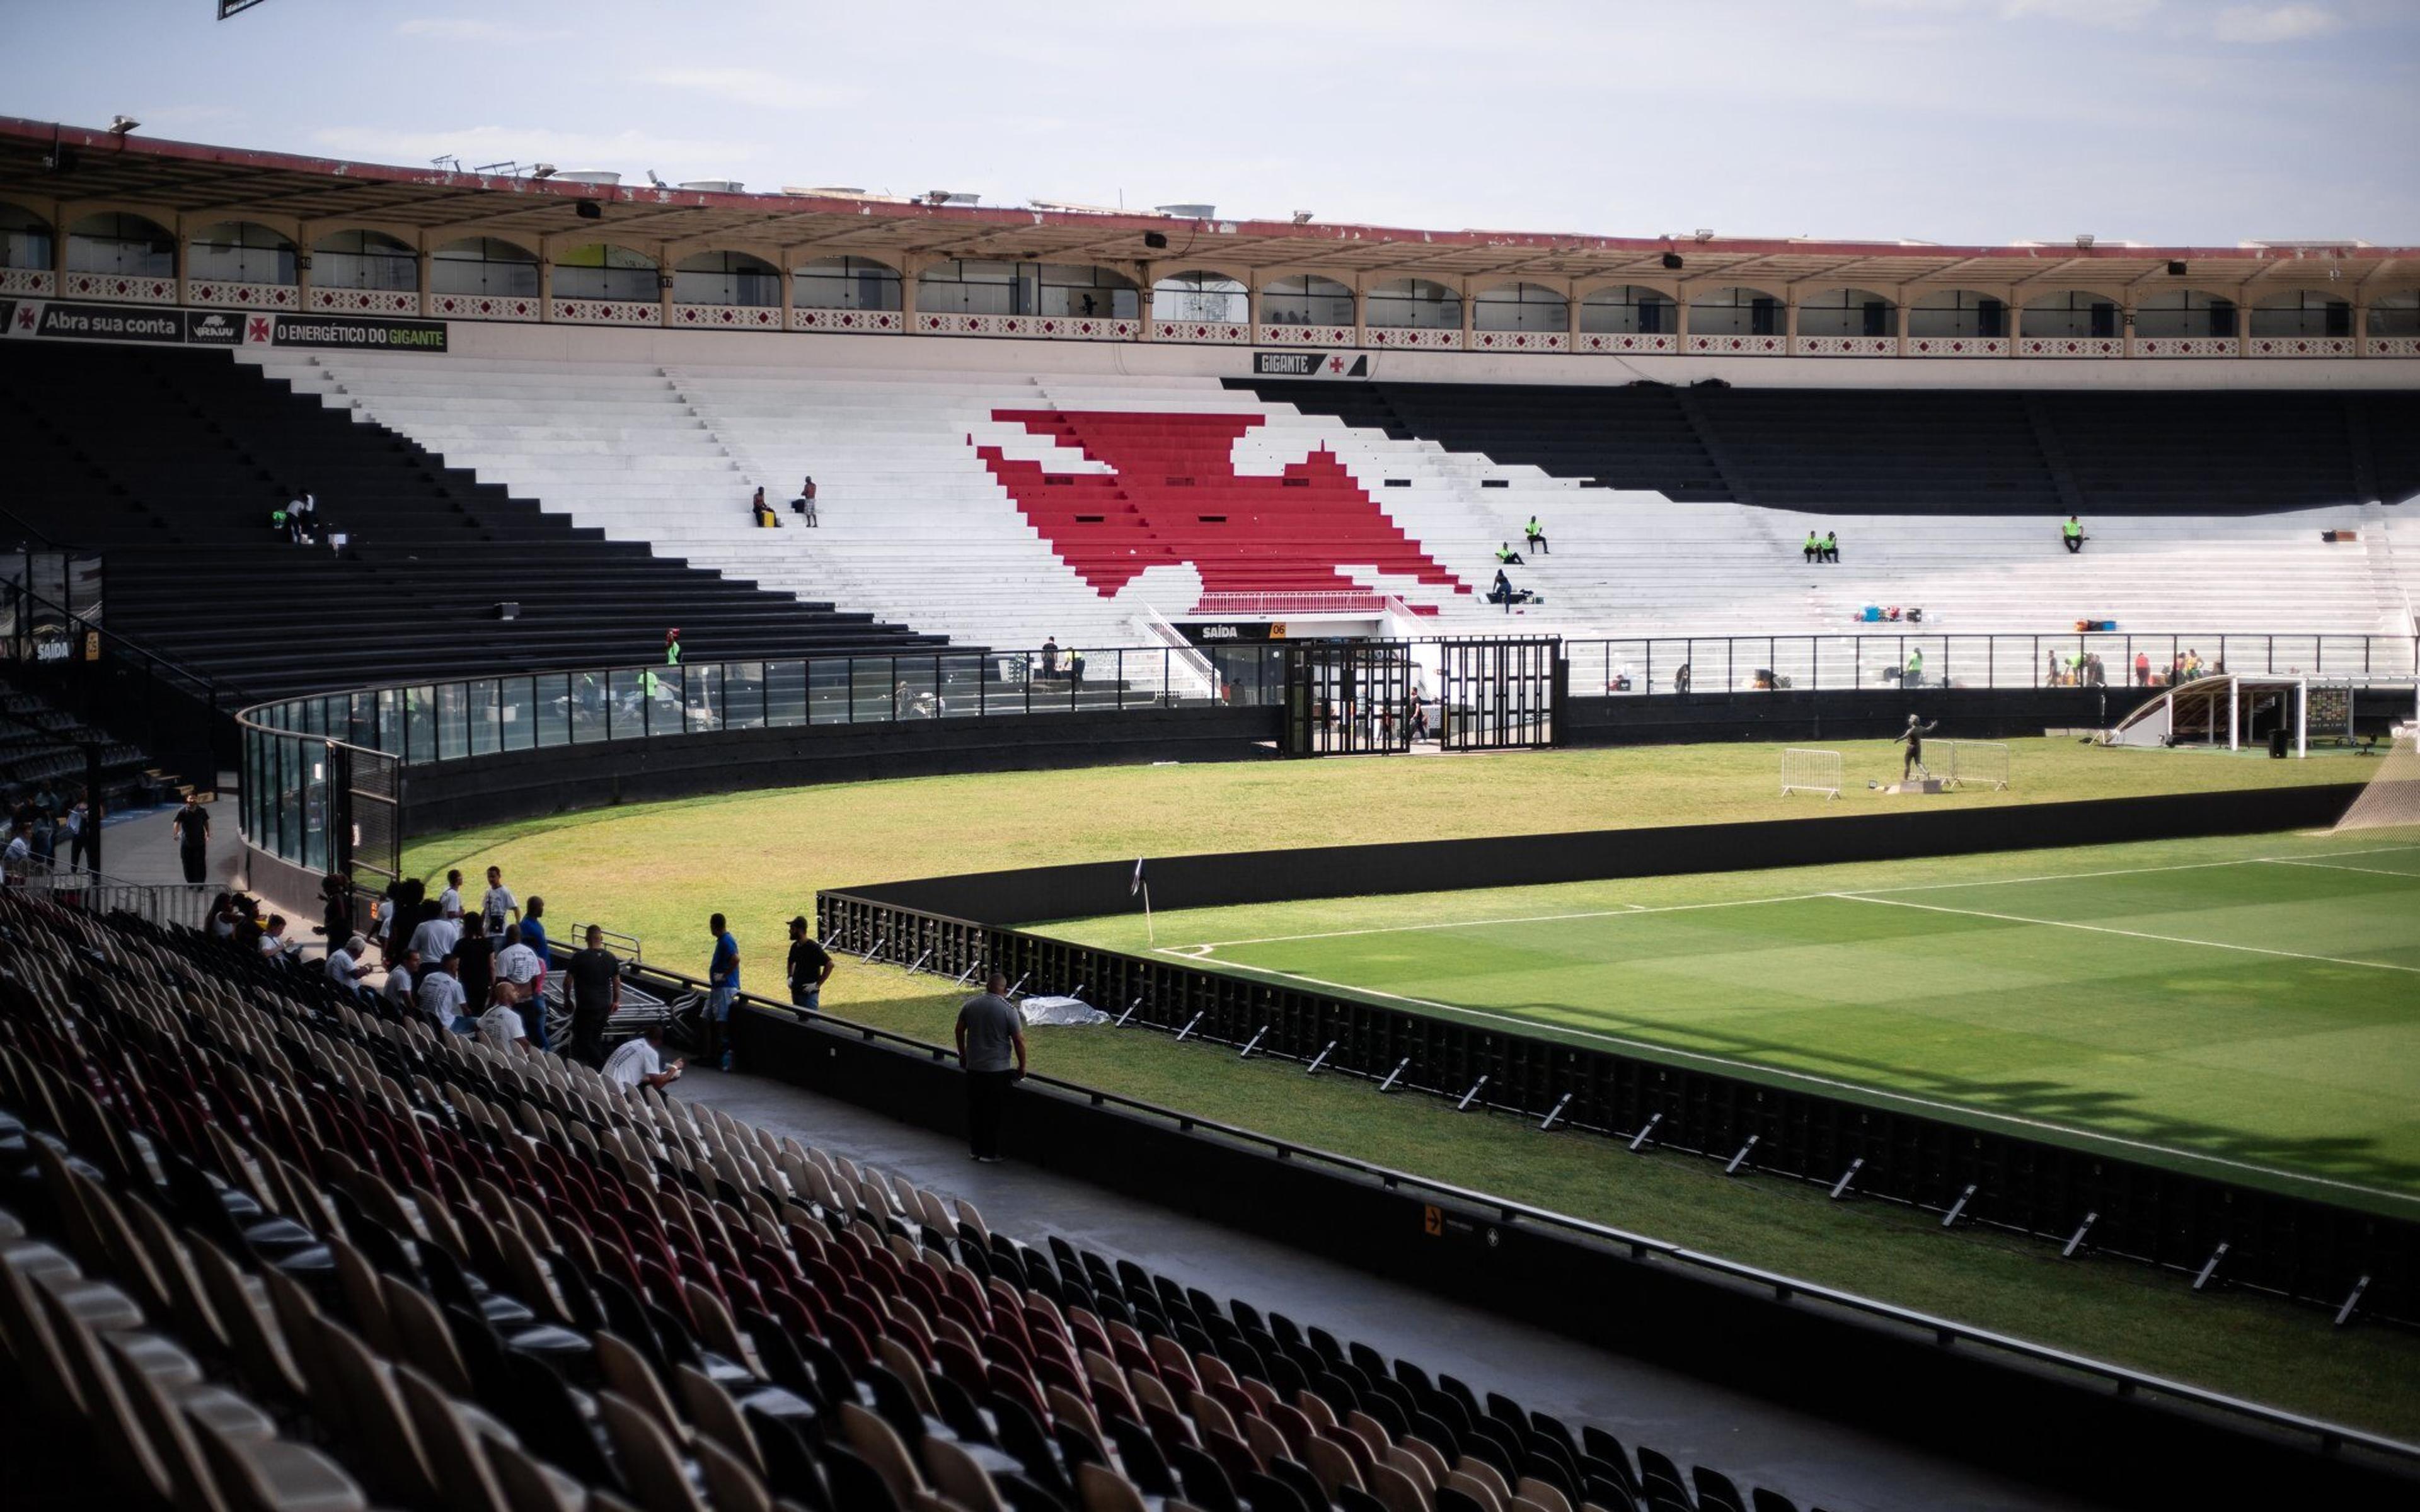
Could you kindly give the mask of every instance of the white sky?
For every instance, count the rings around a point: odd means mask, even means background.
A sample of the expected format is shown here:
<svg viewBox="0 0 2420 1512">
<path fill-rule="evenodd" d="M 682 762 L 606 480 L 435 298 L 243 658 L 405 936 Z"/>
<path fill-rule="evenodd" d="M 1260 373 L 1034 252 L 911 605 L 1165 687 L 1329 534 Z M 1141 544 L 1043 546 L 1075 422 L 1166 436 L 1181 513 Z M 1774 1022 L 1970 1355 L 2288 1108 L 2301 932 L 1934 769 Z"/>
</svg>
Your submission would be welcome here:
<svg viewBox="0 0 2420 1512">
<path fill-rule="evenodd" d="M 2095 236 L 2168 245 L 2230 245 L 2242 239 L 2360 237 L 2381 244 L 2420 245 L 2420 3 L 2408 0 L 1220 0 L 1187 7 L 1101 0 L 911 1 L 272 0 L 222 23 L 210 0 L 0 0 L 0 113 L 97 126 L 124 111 L 149 135 L 415 165 L 452 152 L 467 166 L 507 159 L 687 178 L 980 193 L 985 204 L 1215 202 L 1222 215 L 1541 231 L 1905 238 L 1957 243 Z"/>
</svg>

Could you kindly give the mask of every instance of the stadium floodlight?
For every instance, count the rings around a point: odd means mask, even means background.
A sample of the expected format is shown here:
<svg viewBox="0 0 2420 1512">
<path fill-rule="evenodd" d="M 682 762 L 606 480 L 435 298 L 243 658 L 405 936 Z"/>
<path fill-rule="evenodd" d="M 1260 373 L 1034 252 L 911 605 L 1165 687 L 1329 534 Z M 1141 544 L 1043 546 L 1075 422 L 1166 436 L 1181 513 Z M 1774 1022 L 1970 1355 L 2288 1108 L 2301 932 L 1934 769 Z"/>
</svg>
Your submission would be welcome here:
<svg viewBox="0 0 2420 1512">
<path fill-rule="evenodd" d="M 1296 210 L 1292 213 L 1292 224 L 1298 225 L 1309 224 L 1313 218 L 1314 212 L 1311 210 Z"/>
<path fill-rule="evenodd" d="M 120 114 L 114 116 L 107 129 L 109 133 L 122 138 L 138 129 L 141 124 L 138 119 Z"/>
<path fill-rule="evenodd" d="M 2088 250 L 2095 244 L 2096 237 L 2090 233 L 2080 233 L 2073 238 L 2073 244 L 2079 250 Z"/>
<path fill-rule="evenodd" d="M 552 177 L 558 170 L 555 164 L 548 162 L 539 162 L 532 168 L 530 177 L 536 179 L 545 179 Z"/>
<path fill-rule="evenodd" d="M 218 19 L 224 21 L 260 3 L 260 0 L 218 0 L 217 10 Z"/>
<path fill-rule="evenodd" d="M 665 182 L 652 168 L 645 171 L 645 176 L 653 187 L 662 188 L 667 187 Z"/>
<path fill-rule="evenodd" d="M 1711 241 L 1715 235 L 1714 231 L 1709 228 L 1698 228 L 1693 233 L 1693 239 L 1699 242 Z"/>
</svg>

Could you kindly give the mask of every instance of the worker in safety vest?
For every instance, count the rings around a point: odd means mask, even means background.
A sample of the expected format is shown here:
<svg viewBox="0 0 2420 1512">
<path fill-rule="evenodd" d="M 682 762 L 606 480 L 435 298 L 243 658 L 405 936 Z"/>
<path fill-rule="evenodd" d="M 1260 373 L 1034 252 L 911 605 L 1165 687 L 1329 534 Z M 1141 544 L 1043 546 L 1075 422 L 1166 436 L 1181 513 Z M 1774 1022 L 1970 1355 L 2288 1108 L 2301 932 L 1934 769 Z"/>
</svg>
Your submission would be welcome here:
<svg viewBox="0 0 2420 1512">
<path fill-rule="evenodd" d="M 2061 529 L 2066 549 L 2071 554 L 2079 553 L 2085 538 L 2083 529 L 2077 517 L 2071 514 Z"/>
</svg>

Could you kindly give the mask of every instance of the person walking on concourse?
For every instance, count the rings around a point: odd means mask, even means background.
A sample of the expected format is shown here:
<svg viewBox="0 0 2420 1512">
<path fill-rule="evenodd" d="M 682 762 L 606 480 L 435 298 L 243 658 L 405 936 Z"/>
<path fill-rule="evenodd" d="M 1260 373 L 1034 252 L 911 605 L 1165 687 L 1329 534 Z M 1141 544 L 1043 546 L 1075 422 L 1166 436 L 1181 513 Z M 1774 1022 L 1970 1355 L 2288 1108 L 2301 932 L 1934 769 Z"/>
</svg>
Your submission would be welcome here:
<svg viewBox="0 0 2420 1512">
<path fill-rule="evenodd" d="M 1020 1014 L 1007 997 L 1006 975 L 995 969 L 987 976 L 985 992 L 963 1003 L 955 1026 L 955 1042 L 967 1086 L 969 1132 L 971 1158 L 984 1164 L 1001 1161 L 1000 1144 L 1008 1088 L 1027 1073 L 1027 1051 Z"/>
</svg>

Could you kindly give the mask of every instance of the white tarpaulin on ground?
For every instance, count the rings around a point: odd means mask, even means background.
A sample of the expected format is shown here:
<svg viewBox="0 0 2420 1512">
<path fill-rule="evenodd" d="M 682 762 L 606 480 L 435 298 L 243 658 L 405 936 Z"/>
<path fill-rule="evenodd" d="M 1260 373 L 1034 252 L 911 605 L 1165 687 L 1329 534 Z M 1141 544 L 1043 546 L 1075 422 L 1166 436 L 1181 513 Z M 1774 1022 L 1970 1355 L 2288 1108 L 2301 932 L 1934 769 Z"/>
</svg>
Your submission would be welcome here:
<svg viewBox="0 0 2420 1512">
<path fill-rule="evenodd" d="M 1032 996 L 1023 1000 L 1019 1007 L 1023 1022 L 1029 1026 L 1071 1026 L 1094 1024 L 1109 1021 L 1109 1015 L 1073 997 L 1058 996 Z"/>
</svg>

